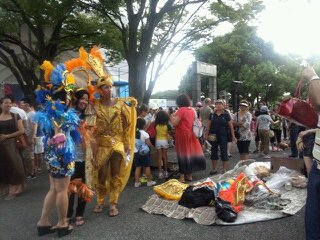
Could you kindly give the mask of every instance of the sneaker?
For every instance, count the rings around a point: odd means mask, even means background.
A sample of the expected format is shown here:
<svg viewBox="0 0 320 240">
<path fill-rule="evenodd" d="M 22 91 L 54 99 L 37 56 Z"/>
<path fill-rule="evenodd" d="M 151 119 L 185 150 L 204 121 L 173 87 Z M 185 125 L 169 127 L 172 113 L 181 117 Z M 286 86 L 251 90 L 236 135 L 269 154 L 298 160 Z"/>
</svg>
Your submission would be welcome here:
<svg viewBox="0 0 320 240">
<path fill-rule="evenodd" d="M 139 182 L 135 182 L 134 187 L 137 188 L 141 186 L 141 183 Z"/>
<path fill-rule="evenodd" d="M 140 176 L 140 183 L 147 183 L 147 179 L 146 176 L 142 176 L 141 178 Z"/>
<path fill-rule="evenodd" d="M 164 177 L 164 175 L 162 171 L 160 172 L 159 173 L 158 179 L 159 177 L 159 179 L 163 179 Z"/>
<path fill-rule="evenodd" d="M 164 171 L 164 178 L 168 178 L 169 176 L 168 171 Z"/>
<path fill-rule="evenodd" d="M 156 185 L 156 182 L 154 181 L 148 181 L 147 184 L 148 187 Z"/>
</svg>

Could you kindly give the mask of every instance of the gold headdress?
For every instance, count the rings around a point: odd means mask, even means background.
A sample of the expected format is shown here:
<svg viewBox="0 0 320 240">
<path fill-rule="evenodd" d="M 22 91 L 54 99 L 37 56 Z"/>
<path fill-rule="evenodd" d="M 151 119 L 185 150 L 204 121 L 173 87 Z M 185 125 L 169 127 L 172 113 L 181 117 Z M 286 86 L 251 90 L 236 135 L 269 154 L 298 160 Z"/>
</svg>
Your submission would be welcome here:
<svg viewBox="0 0 320 240">
<path fill-rule="evenodd" d="M 94 72 L 98 77 L 97 86 L 99 88 L 104 85 L 112 86 L 113 85 L 113 81 L 110 74 L 106 71 L 104 70 L 103 66 L 104 60 L 97 46 L 94 46 L 91 50 L 87 57 L 87 62 L 90 66 Z"/>
</svg>

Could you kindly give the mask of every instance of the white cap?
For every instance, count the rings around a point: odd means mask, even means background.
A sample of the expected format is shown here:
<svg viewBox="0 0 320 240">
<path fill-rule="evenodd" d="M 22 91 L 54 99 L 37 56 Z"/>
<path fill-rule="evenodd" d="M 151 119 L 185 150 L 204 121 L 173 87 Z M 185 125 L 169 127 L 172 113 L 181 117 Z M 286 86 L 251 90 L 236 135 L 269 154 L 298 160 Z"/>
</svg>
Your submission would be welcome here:
<svg viewBox="0 0 320 240">
<path fill-rule="evenodd" d="M 149 105 L 149 109 L 153 110 L 157 110 L 158 109 L 158 105 L 155 103 L 150 103 Z"/>
</svg>

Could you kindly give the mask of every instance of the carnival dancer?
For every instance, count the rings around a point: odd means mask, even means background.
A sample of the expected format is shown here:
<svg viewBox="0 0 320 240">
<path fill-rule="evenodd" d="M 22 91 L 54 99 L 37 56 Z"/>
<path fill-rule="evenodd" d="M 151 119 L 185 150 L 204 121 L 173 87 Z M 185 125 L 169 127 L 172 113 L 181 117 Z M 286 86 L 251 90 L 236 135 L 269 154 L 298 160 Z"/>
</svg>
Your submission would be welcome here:
<svg viewBox="0 0 320 240">
<path fill-rule="evenodd" d="M 42 89 L 36 91 L 38 103 L 43 104 L 43 109 L 37 112 L 35 116 L 36 121 L 45 131 L 46 138 L 44 142 L 45 144 L 45 154 L 44 156 L 49 174 L 50 184 L 50 188 L 44 200 L 41 216 L 37 224 L 38 235 L 40 236 L 54 232 L 58 232 L 58 237 L 62 237 L 71 233 L 73 229 L 67 220 L 68 196 L 68 187 L 70 182 L 70 178 L 74 172 L 75 146 L 74 142 L 78 142 L 80 134 L 76 134 L 79 122 L 79 118 L 75 111 L 67 106 L 68 103 L 67 96 L 74 86 L 74 79 L 72 75 L 68 73 L 64 64 L 59 64 L 54 68 L 50 62 L 45 61 L 41 68 L 45 70 L 45 78 L 48 84 L 50 78 L 51 90 Z M 49 219 L 51 210 L 56 205 L 58 216 L 58 221 L 56 225 L 52 226 Z"/>
<path fill-rule="evenodd" d="M 119 213 L 117 206 L 119 197 L 129 178 L 134 154 L 136 115 L 136 111 L 137 101 L 133 98 L 117 98 L 112 96 L 113 84 L 110 74 L 103 69 L 103 59 L 97 47 L 93 47 L 88 55 L 88 63 L 98 77 L 98 79 L 96 87 L 101 97 L 93 102 L 96 113 L 96 145 L 94 151 L 95 158 L 94 163 L 94 170 L 92 173 L 92 183 L 96 190 L 97 196 L 97 204 L 94 209 L 94 212 L 98 213 L 102 212 L 105 201 L 105 197 L 109 194 L 109 202 L 110 206 L 109 213 L 109 217 L 117 216 Z"/>
<path fill-rule="evenodd" d="M 93 107 L 89 102 L 89 91 L 80 88 L 74 92 L 75 101 L 74 105 L 80 120 L 81 143 L 76 145 L 76 149 L 75 172 L 71 177 L 71 181 L 69 189 L 70 194 L 68 207 L 67 218 L 71 220 L 74 210 L 74 202 L 77 192 L 78 194 L 77 198 L 78 198 L 75 217 L 75 226 L 82 226 L 85 222 L 84 217 L 83 217 L 86 205 L 86 202 L 90 200 L 86 194 L 84 194 L 88 191 L 90 191 L 85 184 L 86 182 L 86 162 L 92 160 L 91 147 L 92 143 L 94 142 L 92 133 L 94 128 L 90 119 L 94 116 L 94 111 Z"/>
<path fill-rule="evenodd" d="M 135 139 L 136 112 L 135 108 L 136 104 L 136 100 L 132 98 L 126 99 L 114 98 L 112 95 L 113 80 L 108 76 L 103 76 L 99 78 L 97 85 L 101 95 L 100 99 L 95 101 L 94 105 L 97 115 L 96 124 L 97 130 L 97 135 L 96 139 L 97 143 L 96 152 L 95 166 L 98 173 L 98 178 L 95 184 L 97 189 L 97 204 L 94 211 L 98 213 L 101 212 L 105 201 L 105 196 L 109 193 L 109 201 L 110 207 L 109 212 L 109 216 L 113 217 L 118 215 L 117 205 L 120 194 L 127 182 L 131 170 L 134 141 Z M 125 158 L 129 158 L 127 163 Z"/>
</svg>

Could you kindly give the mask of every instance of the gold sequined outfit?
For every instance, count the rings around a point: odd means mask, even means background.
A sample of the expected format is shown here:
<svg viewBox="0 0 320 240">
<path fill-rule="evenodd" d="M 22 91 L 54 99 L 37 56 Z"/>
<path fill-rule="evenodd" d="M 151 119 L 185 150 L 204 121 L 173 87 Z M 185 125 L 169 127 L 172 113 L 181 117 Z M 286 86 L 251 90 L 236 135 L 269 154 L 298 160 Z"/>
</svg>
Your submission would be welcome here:
<svg viewBox="0 0 320 240">
<path fill-rule="evenodd" d="M 93 173 L 93 183 L 97 191 L 97 201 L 99 205 L 104 205 L 105 197 L 109 193 L 109 200 L 110 204 L 117 204 L 119 196 L 126 184 L 129 178 L 132 164 L 135 134 L 136 116 L 136 108 L 137 103 L 134 98 L 128 98 L 124 99 L 118 98 L 116 104 L 113 106 L 106 106 L 102 104 L 100 100 L 96 100 L 94 107 L 96 111 L 96 139 L 97 143 L 96 162 L 96 166 Z M 115 157 L 121 159 L 119 175 L 111 177 L 110 160 Z M 104 184 L 99 183 L 99 178 L 98 174 L 101 168 L 107 168 L 107 175 Z M 131 149 L 131 157 L 129 162 L 125 161 L 126 157 L 125 148 Z"/>
</svg>

